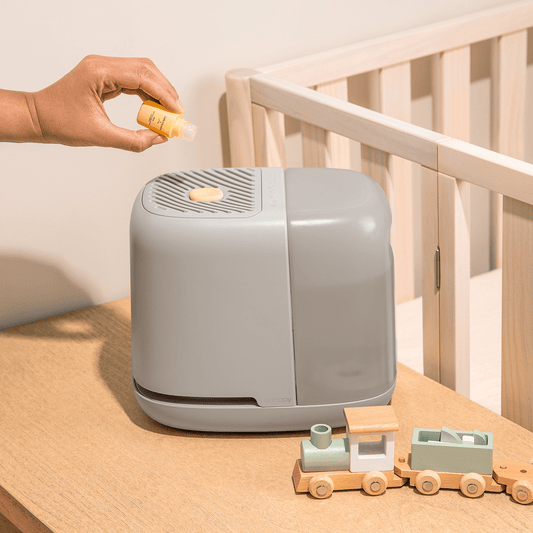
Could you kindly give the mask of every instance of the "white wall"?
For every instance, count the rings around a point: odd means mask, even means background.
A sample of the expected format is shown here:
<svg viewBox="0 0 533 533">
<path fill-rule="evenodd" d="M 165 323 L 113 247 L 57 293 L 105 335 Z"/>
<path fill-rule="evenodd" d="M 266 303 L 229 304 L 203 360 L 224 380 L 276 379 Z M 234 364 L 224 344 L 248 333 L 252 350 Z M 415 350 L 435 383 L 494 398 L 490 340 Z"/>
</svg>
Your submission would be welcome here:
<svg viewBox="0 0 533 533">
<path fill-rule="evenodd" d="M 156 2 L 157 10 L 138 0 L 72 2 L 65 0 L 28 0 L 3 6 L 0 36 L 1 51 L 0 88 L 34 92 L 58 80 L 88 54 L 150 58 L 175 86 L 186 108 L 185 118 L 198 125 L 198 136 L 192 144 L 176 139 L 138 155 L 107 148 L 76 148 L 50 145 L 2 143 L 0 150 L 0 328 L 21 324 L 129 295 L 128 225 L 131 207 L 140 188 L 157 174 L 192 168 L 229 166 L 224 95 L 224 73 L 231 68 L 261 66 L 512 2 L 501 0 L 421 0 L 327 1 L 315 0 L 255 2 L 251 0 Z M 105 104 L 110 118 L 120 126 L 138 129 L 135 119 L 141 101 L 137 97 L 122 96 Z"/>
</svg>

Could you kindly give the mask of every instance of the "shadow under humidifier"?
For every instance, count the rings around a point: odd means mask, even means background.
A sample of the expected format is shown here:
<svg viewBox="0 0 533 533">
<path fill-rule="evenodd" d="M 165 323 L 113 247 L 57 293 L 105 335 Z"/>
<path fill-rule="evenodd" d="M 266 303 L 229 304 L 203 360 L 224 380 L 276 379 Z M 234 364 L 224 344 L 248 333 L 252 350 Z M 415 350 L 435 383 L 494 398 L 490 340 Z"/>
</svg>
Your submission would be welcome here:
<svg viewBox="0 0 533 533">
<path fill-rule="evenodd" d="M 160 175 L 146 184 L 135 200 L 130 224 L 133 382 L 135 397 L 146 414 L 164 425 L 191 430 L 228 432 L 306 430 L 318 421 L 337 427 L 344 426 L 343 407 L 388 404 L 396 382 L 393 255 L 390 243 L 391 212 L 385 195 L 377 183 L 367 176 L 350 170 L 299 168 L 227 168 L 185 171 Z"/>
</svg>

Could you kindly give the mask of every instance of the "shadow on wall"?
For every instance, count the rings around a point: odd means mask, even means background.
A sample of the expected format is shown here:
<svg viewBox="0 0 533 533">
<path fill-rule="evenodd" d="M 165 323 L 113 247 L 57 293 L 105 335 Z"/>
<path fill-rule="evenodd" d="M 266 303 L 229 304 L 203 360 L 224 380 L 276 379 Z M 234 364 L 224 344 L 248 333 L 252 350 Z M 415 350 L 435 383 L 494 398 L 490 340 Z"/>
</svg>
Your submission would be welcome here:
<svg viewBox="0 0 533 533">
<path fill-rule="evenodd" d="M 55 265 L 34 260 L 27 257 L 14 255 L 0 256 L 0 330 L 40 320 L 90 306 L 95 304 L 90 294 L 71 279 L 59 268 Z"/>
</svg>

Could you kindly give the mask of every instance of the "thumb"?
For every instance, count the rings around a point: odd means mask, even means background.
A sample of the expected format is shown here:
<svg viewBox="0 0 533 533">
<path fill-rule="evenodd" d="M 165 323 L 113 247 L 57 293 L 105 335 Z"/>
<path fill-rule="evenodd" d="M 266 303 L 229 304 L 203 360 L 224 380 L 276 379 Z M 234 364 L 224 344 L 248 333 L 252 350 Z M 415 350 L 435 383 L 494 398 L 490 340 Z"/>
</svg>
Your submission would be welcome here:
<svg viewBox="0 0 533 533">
<path fill-rule="evenodd" d="M 101 146 L 111 147 L 136 152 L 142 152 L 155 144 L 160 144 L 168 141 L 169 139 L 148 129 L 144 129 L 133 131 L 110 124 L 103 138 Z"/>
</svg>

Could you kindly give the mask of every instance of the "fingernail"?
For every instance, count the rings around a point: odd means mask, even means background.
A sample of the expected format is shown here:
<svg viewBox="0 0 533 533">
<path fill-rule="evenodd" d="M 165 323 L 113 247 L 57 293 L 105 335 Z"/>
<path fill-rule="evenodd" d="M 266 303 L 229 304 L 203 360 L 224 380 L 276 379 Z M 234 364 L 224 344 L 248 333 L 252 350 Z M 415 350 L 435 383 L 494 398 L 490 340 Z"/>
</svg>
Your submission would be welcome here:
<svg viewBox="0 0 533 533">
<path fill-rule="evenodd" d="M 182 103 L 179 99 L 177 99 L 176 104 L 176 106 L 181 113 L 185 112 L 184 111 L 184 107 Z"/>
<path fill-rule="evenodd" d="M 160 144 L 164 143 L 168 141 L 168 138 L 162 136 L 158 136 L 152 143 L 153 145 Z"/>
</svg>

